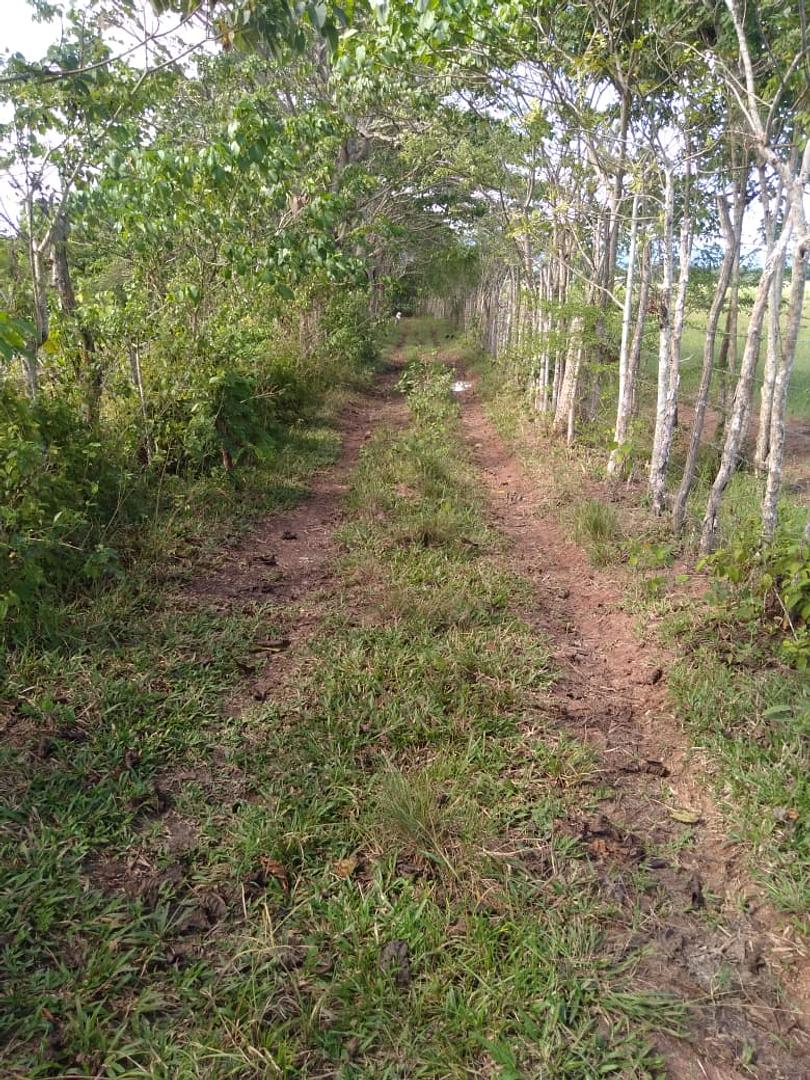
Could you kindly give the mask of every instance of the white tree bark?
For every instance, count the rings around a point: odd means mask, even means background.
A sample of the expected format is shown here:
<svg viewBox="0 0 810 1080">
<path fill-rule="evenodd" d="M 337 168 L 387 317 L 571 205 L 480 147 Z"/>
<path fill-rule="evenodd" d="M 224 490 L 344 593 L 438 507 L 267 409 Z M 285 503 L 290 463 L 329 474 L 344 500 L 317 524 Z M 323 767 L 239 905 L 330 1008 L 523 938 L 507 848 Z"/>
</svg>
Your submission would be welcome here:
<svg viewBox="0 0 810 1080">
<path fill-rule="evenodd" d="M 732 407 L 726 426 L 723 450 L 720 465 L 709 495 L 702 528 L 700 547 L 702 553 L 709 553 L 715 546 L 720 506 L 728 483 L 737 467 L 750 416 L 754 376 L 758 360 L 764 318 L 776 265 L 784 257 L 793 227 L 795 208 L 795 197 L 778 239 L 763 269 L 750 317 L 745 346 Z M 810 165 L 810 142 L 804 155 Z M 802 179 L 797 192 L 801 199 Z"/>
<path fill-rule="evenodd" d="M 760 397 L 760 413 L 754 459 L 755 469 L 762 474 L 766 472 L 770 435 L 770 423 L 776 373 L 780 358 L 780 322 L 784 269 L 784 262 L 780 262 L 776 269 L 769 296 L 767 316 L 766 355 Z M 783 199 L 783 185 L 780 177 L 777 182 L 777 189 L 772 203 L 769 193 L 767 171 L 763 162 L 759 167 L 760 185 L 767 250 L 773 248 Z"/>
<path fill-rule="evenodd" d="M 718 199 L 718 207 L 725 243 L 725 249 L 707 321 L 701 378 L 695 405 L 688 453 L 680 486 L 673 503 L 672 519 L 673 529 L 677 534 L 682 528 L 685 516 L 687 501 L 694 482 L 698 455 L 702 438 L 713 368 L 715 343 L 719 322 L 741 241 L 743 215 L 740 209 L 740 201 L 736 201 L 733 223 L 730 216 L 726 197 L 721 195 Z"/>
<path fill-rule="evenodd" d="M 583 319 L 581 315 L 576 315 L 571 322 L 569 336 L 569 342 L 554 417 L 553 430 L 558 434 L 570 427 L 570 420 L 576 404 L 576 394 L 579 378 L 581 362 L 581 345 L 583 325 Z"/>
<path fill-rule="evenodd" d="M 788 391 L 795 358 L 796 346 L 801 322 L 805 287 L 806 260 L 810 247 L 803 207 L 797 209 L 797 214 L 800 218 L 800 235 L 796 244 L 792 261 L 792 277 L 785 336 L 782 351 L 775 375 L 770 420 L 768 469 L 765 493 L 762 506 L 762 529 L 764 540 L 772 540 L 776 528 L 778 501 L 783 477 L 785 438 L 785 419 Z"/>
<path fill-rule="evenodd" d="M 673 269 L 674 188 L 673 168 L 668 165 L 665 170 L 664 213 L 661 244 L 662 250 L 663 277 L 660 298 L 660 321 L 656 416 L 649 479 L 649 488 L 655 511 L 661 513 L 666 473 L 674 414 L 670 401 L 672 374 L 672 347 L 673 331 L 672 308 Z"/>
<path fill-rule="evenodd" d="M 638 404 L 638 375 L 640 368 L 643 341 L 648 311 L 652 277 L 652 265 L 651 242 L 646 240 L 641 257 L 641 274 L 639 288 L 639 294 L 636 318 L 630 350 L 628 372 L 628 387 L 630 399 L 630 420 L 636 415 Z"/>
<path fill-rule="evenodd" d="M 615 475 L 620 468 L 621 450 L 626 440 L 630 420 L 632 403 L 632 388 L 629 383 L 630 342 L 631 336 L 633 293 L 636 265 L 638 228 L 639 197 L 637 193 L 633 198 L 631 218 L 631 225 L 622 319 L 619 364 L 619 383 L 617 413 L 614 431 L 614 441 L 615 445 L 610 454 L 607 469 L 609 475 Z"/>
</svg>

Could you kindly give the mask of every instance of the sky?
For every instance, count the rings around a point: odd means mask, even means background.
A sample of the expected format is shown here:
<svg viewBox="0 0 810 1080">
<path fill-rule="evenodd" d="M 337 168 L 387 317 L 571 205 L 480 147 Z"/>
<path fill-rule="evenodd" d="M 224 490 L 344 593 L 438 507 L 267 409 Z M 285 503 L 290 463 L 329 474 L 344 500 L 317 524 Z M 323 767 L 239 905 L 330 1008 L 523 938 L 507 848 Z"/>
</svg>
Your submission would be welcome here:
<svg viewBox="0 0 810 1080">
<path fill-rule="evenodd" d="M 47 24 L 35 23 L 32 18 L 30 7 L 25 0 L 2 0 L 2 27 L 0 41 L 0 49 L 4 53 L 20 51 L 29 58 L 40 58 L 51 43 L 59 37 L 59 22 Z"/>
</svg>

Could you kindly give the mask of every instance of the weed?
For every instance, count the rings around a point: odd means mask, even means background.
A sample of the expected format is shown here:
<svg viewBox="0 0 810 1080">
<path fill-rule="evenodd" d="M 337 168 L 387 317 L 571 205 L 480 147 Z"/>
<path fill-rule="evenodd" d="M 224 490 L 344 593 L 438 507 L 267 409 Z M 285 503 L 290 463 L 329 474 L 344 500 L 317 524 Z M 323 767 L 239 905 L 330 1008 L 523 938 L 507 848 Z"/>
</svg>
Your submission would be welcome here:
<svg viewBox="0 0 810 1080">
<path fill-rule="evenodd" d="M 590 499 L 578 504 L 573 510 L 573 528 L 575 539 L 587 549 L 592 565 L 601 566 L 616 561 L 620 554 L 619 543 L 622 535 L 618 515 L 614 507 L 597 499 Z"/>
</svg>

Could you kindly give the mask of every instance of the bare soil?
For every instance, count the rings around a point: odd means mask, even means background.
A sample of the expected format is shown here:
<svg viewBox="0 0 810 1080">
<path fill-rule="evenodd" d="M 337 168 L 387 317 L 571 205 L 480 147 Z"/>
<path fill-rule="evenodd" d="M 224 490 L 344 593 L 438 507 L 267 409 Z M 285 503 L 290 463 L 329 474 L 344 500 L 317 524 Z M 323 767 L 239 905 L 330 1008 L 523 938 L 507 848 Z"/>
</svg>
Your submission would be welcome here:
<svg viewBox="0 0 810 1080">
<path fill-rule="evenodd" d="M 193 594 L 226 609 L 241 604 L 268 603 L 278 610 L 284 633 L 259 644 L 261 661 L 246 688 L 239 688 L 240 699 L 227 702 L 229 710 L 238 710 L 246 697 L 261 701 L 270 695 L 306 651 L 306 645 L 326 611 L 339 583 L 335 564 L 340 551 L 335 536 L 344 519 L 344 502 L 351 476 L 364 446 L 378 428 L 395 429 L 405 422 L 407 411 L 402 396 L 395 389 L 402 367 L 401 351 L 394 349 L 380 378 L 364 393 L 358 396 L 344 409 L 337 424 L 343 442 L 337 463 L 315 475 L 306 499 L 291 511 L 269 515 L 231 550 L 212 574 L 195 582 Z"/>
<path fill-rule="evenodd" d="M 623 585 L 608 572 L 592 568 L 584 551 L 569 539 L 545 499 L 489 423 L 473 387 L 460 395 L 464 433 L 496 526 L 509 539 L 512 568 L 532 583 L 535 602 L 526 617 L 552 640 L 560 677 L 552 693 L 551 707 L 560 727 L 589 742 L 600 753 L 601 779 L 611 792 L 599 815 L 569 822 L 604 871 L 604 884 L 630 913 L 637 907 L 641 914 L 627 945 L 652 947 L 644 969 L 650 986 L 697 1003 L 690 1047 L 670 1039 L 662 1045 L 672 1077 L 721 1079 L 749 1075 L 736 1064 L 750 1050 L 761 1077 L 798 1078 L 810 1077 L 810 1036 L 801 978 L 792 978 L 796 999 L 786 1000 L 783 987 L 785 968 L 806 968 L 808 952 L 767 907 L 746 874 L 743 853 L 728 838 L 725 824 L 709 793 L 708 763 L 700 760 L 667 706 L 666 673 L 670 657 L 637 630 L 634 619 L 622 609 Z M 638 885 L 641 867 L 647 882 Z"/>
</svg>

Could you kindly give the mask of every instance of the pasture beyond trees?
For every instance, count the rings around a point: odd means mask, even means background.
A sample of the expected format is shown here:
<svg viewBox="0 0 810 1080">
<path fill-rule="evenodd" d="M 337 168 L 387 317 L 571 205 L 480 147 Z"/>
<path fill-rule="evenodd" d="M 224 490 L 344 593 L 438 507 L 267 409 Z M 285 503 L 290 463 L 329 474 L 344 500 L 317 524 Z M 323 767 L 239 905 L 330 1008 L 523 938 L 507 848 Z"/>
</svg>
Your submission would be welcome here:
<svg viewBox="0 0 810 1080">
<path fill-rule="evenodd" d="M 810 1053 L 807 984 L 810 816 L 810 354 L 805 197 L 810 171 L 810 46 L 803 3 L 459 0 L 329 2 L 30 0 L 55 41 L 45 58 L 8 54 L 0 63 L 0 857 L 0 1072 L 14 1078 L 484 1077 L 746 1077 L 804 1080 Z"/>
</svg>

